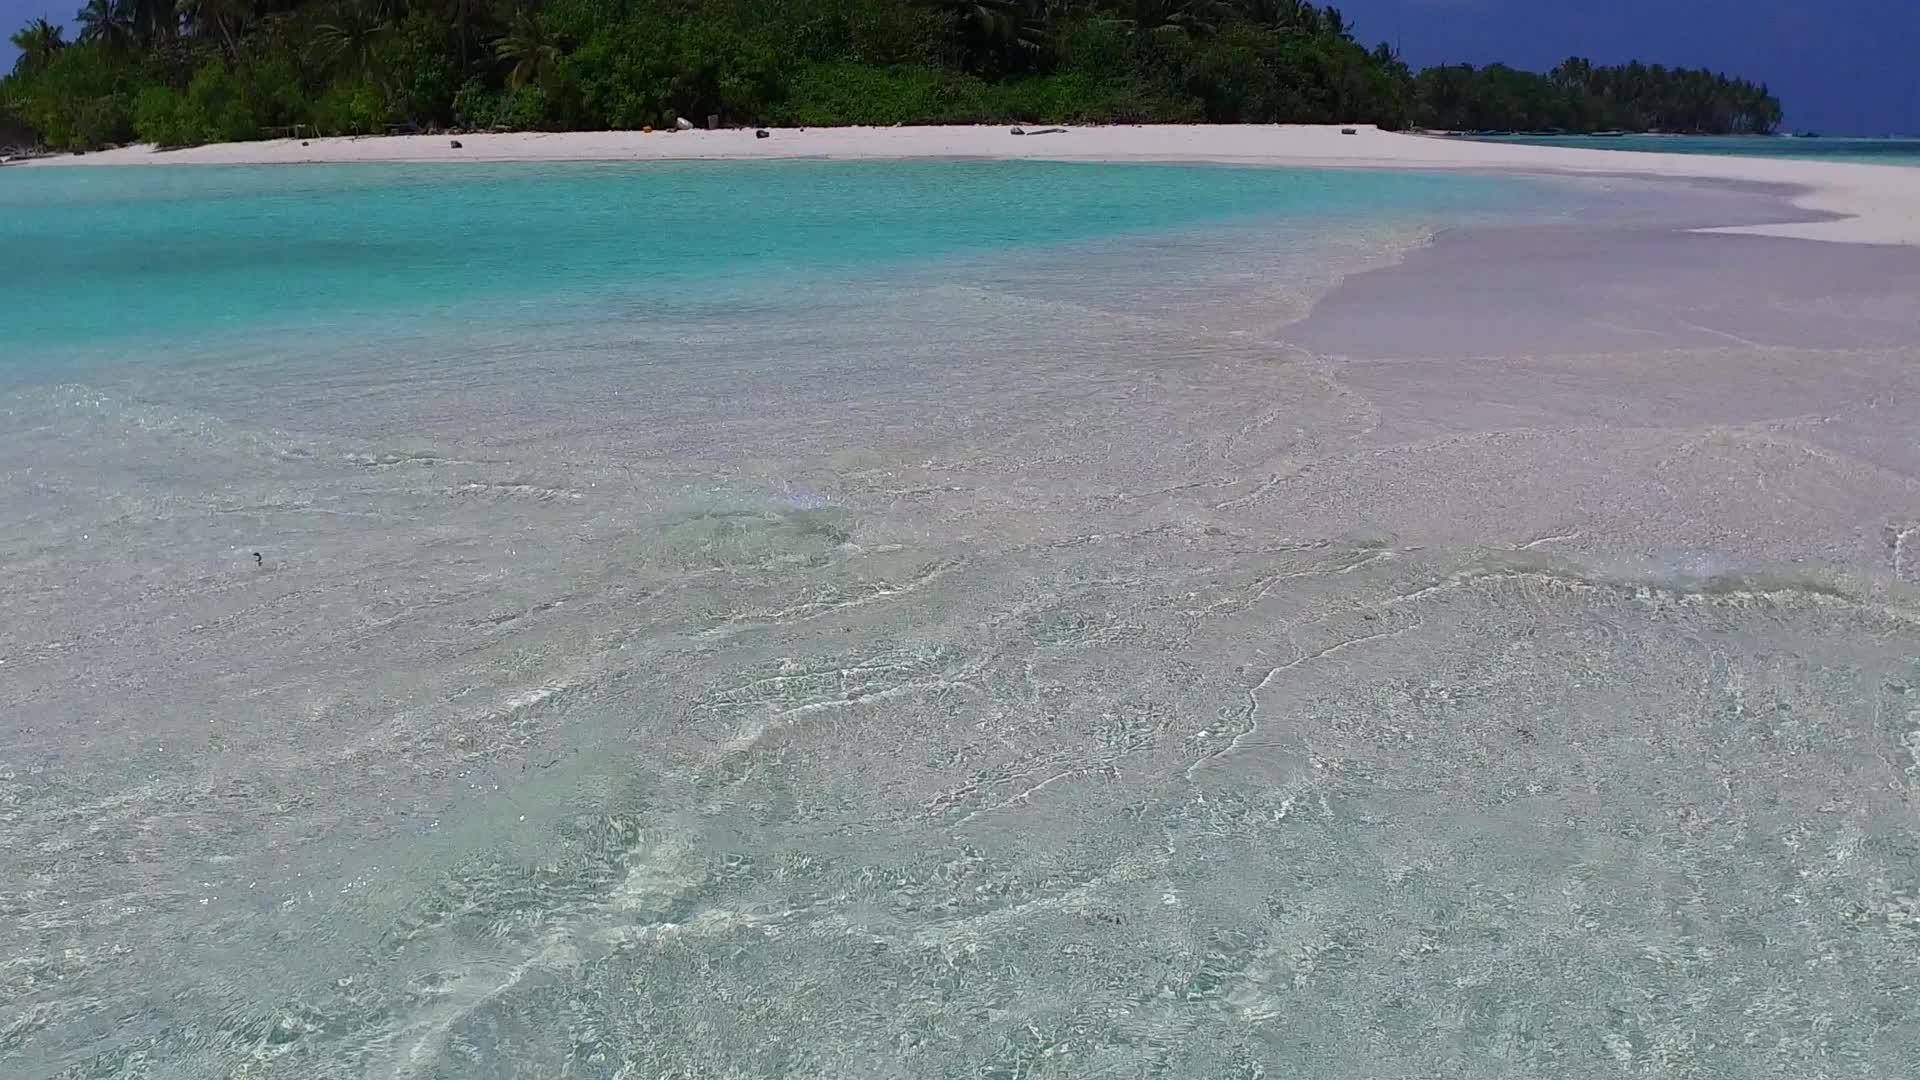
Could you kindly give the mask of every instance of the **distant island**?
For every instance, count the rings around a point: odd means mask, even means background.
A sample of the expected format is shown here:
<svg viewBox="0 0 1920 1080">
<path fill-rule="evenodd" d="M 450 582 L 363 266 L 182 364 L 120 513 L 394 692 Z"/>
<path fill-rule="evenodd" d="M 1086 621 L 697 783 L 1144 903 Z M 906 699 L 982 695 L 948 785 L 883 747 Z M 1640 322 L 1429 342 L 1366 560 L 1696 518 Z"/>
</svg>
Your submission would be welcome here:
<svg viewBox="0 0 1920 1080">
<path fill-rule="evenodd" d="M 555 0 L 524 3 L 446 0 L 87 0 L 75 36 L 41 18 L 11 36 L 22 55 L 0 86 L 0 127 L 57 150 L 83 150 L 137 141 L 169 146 L 293 135 L 375 134 L 406 131 L 634 129 L 676 122 L 802 126 L 980 123 L 1374 123 L 1391 129 L 1770 134 L 1781 121 L 1781 105 L 1765 86 L 1707 71 L 1569 60 L 1543 75 L 1505 67 L 1441 66 L 1413 73 L 1388 46 L 1363 47 L 1337 9 L 1294 0 Z"/>
</svg>

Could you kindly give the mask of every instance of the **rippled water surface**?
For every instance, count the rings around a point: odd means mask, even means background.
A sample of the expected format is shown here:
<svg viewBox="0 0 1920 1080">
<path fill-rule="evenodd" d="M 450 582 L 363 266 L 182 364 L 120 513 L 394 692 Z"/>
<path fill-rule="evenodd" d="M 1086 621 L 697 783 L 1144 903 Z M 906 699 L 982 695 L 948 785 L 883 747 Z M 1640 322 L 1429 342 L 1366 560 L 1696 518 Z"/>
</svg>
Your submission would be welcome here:
<svg viewBox="0 0 1920 1080">
<path fill-rule="evenodd" d="M 0 391 L 0 1075 L 34 1078 L 612 1078 L 1901 1077 L 1920 1059 L 1920 357 L 1913 253 L 1675 231 L 1782 213 L 1759 195 L 1582 182 L 1220 169 L 962 164 L 203 170 L 0 174 L 6 334 Z"/>
</svg>

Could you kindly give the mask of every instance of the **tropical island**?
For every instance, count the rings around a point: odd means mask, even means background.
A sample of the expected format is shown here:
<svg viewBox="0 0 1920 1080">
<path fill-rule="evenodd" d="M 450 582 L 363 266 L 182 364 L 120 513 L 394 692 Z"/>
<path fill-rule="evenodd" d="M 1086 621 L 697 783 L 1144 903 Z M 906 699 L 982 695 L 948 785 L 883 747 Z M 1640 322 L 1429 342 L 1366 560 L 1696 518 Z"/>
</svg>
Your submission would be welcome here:
<svg viewBox="0 0 1920 1080">
<path fill-rule="evenodd" d="M 134 142 L 173 146 L 296 135 L 349 135 L 446 130 L 636 130 L 691 117 L 720 123 L 795 126 L 997 123 L 1367 123 L 1390 129 L 1770 133 L 1781 121 L 1781 105 L 1766 86 L 1708 71 L 1568 60 L 1544 75 L 1505 67 L 1441 66 L 1414 73 L 1389 46 L 1365 47 L 1337 8 L 1292 0 L 254 0 L 87 0 L 74 33 L 40 18 L 11 36 L 22 55 L 0 86 L 0 129 L 24 130 L 49 149 L 76 151 Z"/>
</svg>

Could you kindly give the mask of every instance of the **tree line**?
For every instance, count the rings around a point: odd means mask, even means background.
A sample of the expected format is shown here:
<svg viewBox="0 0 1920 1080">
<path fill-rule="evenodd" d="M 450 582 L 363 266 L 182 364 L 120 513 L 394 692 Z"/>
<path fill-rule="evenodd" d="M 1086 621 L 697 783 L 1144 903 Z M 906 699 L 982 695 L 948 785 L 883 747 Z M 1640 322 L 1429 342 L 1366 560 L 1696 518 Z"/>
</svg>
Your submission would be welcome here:
<svg viewBox="0 0 1920 1080">
<path fill-rule="evenodd" d="M 1781 107 L 1766 88 L 1712 73 L 1647 66 L 1603 67 L 1572 59 L 1544 76 L 1503 67 L 1438 67 L 1414 74 L 1388 46 L 1363 47 L 1337 8 L 1299 0 L 86 0 L 72 42 L 60 26 L 38 19 L 11 37 L 22 55 L 0 86 L 0 106 L 54 149 L 84 149 L 138 140 L 170 146 L 298 133 L 361 134 L 420 129 L 627 129 L 670 124 L 678 117 L 779 125 L 1005 122 L 1368 122 L 1391 128 L 1621 130 L 1711 133 L 1772 131 Z"/>
<path fill-rule="evenodd" d="M 1694 134 L 1762 134 L 1774 132 L 1782 120 L 1781 104 L 1764 86 L 1702 70 L 1675 69 L 1637 63 L 1610 68 L 1574 57 L 1543 76 L 1495 64 L 1479 70 L 1464 65 L 1427 68 L 1414 81 L 1423 126 L 1451 130 L 1661 131 Z"/>
</svg>

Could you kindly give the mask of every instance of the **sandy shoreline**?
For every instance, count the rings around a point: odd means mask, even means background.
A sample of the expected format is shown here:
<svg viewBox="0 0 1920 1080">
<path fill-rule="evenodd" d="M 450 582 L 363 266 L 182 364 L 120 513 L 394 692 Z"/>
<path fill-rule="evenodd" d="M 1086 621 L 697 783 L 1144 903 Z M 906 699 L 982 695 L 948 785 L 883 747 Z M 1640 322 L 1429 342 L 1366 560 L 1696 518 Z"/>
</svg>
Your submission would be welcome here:
<svg viewBox="0 0 1920 1080">
<path fill-rule="evenodd" d="M 294 139 L 213 145 L 170 151 L 137 146 L 84 155 L 53 157 L 24 164 L 41 167 L 129 165 L 707 160 L 896 160 L 958 158 L 1106 162 L 1174 162 L 1362 168 L 1471 169 L 1516 172 L 1626 175 L 1769 184 L 1799 189 L 1793 203 L 1826 220 L 1738 227 L 1727 231 L 1843 242 L 1920 245 L 1920 175 L 1910 168 L 1864 164 L 1599 150 L 1486 143 L 1385 132 L 1364 125 L 1351 137 L 1324 126 L 1200 126 L 1082 127 L 1059 134 L 1018 137 L 1002 126 L 775 130 L 769 139 L 757 139 L 751 131 L 514 133 L 461 135 L 458 150 L 447 136 Z"/>
<path fill-rule="evenodd" d="M 1013 157 L 1463 169 L 1407 175 L 1159 169 L 1147 177 L 970 165 L 524 168 L 562 182 L 469 183 L 425 165 L 384 172 L 0 171 L 0 242 L 15 267 L 0 298 L 1 609 L 0 883 L 0 1038 L 0 1077 L 209 1076 L 329 1080 L 705 1075 L 1327 1077 L 1700 1075 L 1901 1077 L 1920 1056 L 1913 903 L 1920 705 L 1920 249 L 1680 232 L 1708 223 L 1792 221 L 1795 190 L 1866 213 L 1800 228 L 1881 241 L 1914 231 L 1911 170 L 1515 147 L 1303 129 L 1106 129 L 1034 138 L 981 129 L 467 137 L 247 144 L 64 162 Z M 1496 170 L 1593 178 L 1489 183 Z"/>
</svg>

